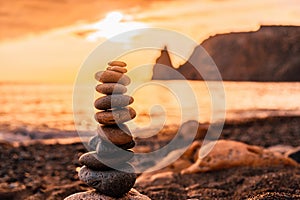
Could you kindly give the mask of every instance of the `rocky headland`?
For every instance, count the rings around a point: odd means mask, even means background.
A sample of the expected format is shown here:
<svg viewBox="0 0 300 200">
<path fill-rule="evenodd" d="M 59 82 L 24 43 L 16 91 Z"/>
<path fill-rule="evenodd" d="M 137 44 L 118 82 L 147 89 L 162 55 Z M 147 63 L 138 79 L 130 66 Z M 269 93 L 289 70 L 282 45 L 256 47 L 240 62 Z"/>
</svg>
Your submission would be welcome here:
<svg viewBox="0 0 300 200">
<path fill-rule="evenodd" d="M 224 81 L 300 81 L 300 26 L 261 26 L 258 31 L 248 32 L 239 32 L 223 34 L 218 34 L 207 39 L 197 46 L 187 61 L 183 64 L 179 66 L 173 66 L 168 51 L 166 47 L 161 51 L 161 55 L 157 59 L 153 69 L 152 80 L 168 80 L 177 79 L 200 80 L 218 80 L 218 78 L 212 69 L 214 64 L 203 50 L 204 48 L 216 65 Z M 196 69 L 201 69 L 201 75 Z M 206 74 L 204 78 L 202 74 Z"/>
</svg>

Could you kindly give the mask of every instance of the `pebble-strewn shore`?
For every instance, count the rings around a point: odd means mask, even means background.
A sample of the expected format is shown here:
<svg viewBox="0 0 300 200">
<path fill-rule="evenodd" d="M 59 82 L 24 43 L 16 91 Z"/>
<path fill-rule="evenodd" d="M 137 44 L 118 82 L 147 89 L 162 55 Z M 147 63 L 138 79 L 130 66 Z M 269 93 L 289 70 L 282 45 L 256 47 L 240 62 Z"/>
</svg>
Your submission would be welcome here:
<svg viewBox="0 0 300 200">
<path fill-rule="evenodd" d="M 78 159 L 81 155 L 87 151 L 81 143 L 65 144 L 66 145 L 57 144 L 47 145 L 40 143 L 24 146 L 15 147 L 10 144 L 5 142 L 0 142 L 0 156 L 1 160 L 0 169 L 0 199 L 62 199 L 69 195 L 77 192 L 90 190 L 87 186 L 78 180 L 78 176 L 76 171 L 80 166 Z M 146 195 L 153 199 L 181 199 L 192 198 L 199 199 L 204 198 L 210 199 L 214 198 L 223 199 L 235 199 L 250 198 L 254 199 L 275 198 L 299 198 L 300 190 L 300 169 L 293 167 L 285 167 L 275 166 L 273 167 L 263 167 L 254 169 L 247 167 L 195 174 L 188 174 L 182 175 L 175 173 L 171 176 L 166 176 L 159 178 L 152 182 L 147 181 L 143 182 L 138 182 L 135 186 L 141 193 Z M 226 123 L 221 138 L 235 140 L 244 142 L 248 144 L 257 145 L 264 147 L 269 147 L 277 145 L 282 145 L 295 147 L 300 144 L 300 117 L 273 117 L 265 119 L 255 119 L 244 122 L 234 122 Z M 156 136 L 147 139 L 147 141 L 138 139 L 136 140 L 138 148 L 134 151 L 147 151 L 167 143 L 176 129 L 176 128 L 169 127 Z"/>
</svg>

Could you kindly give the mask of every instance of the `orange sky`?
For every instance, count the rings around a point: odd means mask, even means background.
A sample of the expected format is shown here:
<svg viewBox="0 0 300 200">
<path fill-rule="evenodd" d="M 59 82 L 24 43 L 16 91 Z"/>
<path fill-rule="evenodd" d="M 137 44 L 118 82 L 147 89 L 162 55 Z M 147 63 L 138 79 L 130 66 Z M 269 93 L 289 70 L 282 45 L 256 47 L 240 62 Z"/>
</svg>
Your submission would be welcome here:
<svg viewBox="0 0 300 200">
<path fill-rule="evenodd" d="M 268 0 L 264 1 L 258 0 L 249 1 L 239 0 L 218 1 L 204 0 L 144 1 L 140 0 L 130 1 L 123 1 L 119 0 L 103 2 L 95 0 L 77 0 L 65 2 L 22 0 L 24 1 L 10 1 L 0 0 L 0 13 L 7 13 L 0 15 L 0 82 L 8 81 L 19 82 L 33 82 L 70 83 L 74 82 L 77 73 L 83 61 L 95 47 L 113 35 L 124 31 L 142 27 L 159 27 L 177 31 L 186 35 L 199 43 L 204 39 L 217 33 L 224 33 L 234 31 L 243 31 L 256 30 L 260 24 L 273 25 L 300 25 L 300 2 L 296 0 Z M 146 52 L 148 53 L 138 52 L 134 55 L 129 55 L 127 61 L 130 68 L 143 62 L 148 63 L 153 63 L 158 55 L 159 51 Z M 152 71 L 146 71 L 141 78 L 150 78 Z M 163 47 L 165 41 L 161 41 Z"/>
</svg>

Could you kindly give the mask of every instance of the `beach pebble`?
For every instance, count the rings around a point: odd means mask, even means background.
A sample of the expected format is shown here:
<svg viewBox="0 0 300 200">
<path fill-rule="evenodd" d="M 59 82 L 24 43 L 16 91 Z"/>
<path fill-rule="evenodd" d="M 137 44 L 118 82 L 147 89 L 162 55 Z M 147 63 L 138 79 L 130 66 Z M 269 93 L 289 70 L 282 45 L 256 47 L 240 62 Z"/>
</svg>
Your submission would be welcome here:
<svg viewBox="0 0 300 200">
<path fill-rule="evenodd" d="M 112 143 L 118 145 L 123 145 L 131 142 L 133 139 L 130 132 L 128 128 L 125 124 L 121 124 L 117 125 L 103 126 L 99 125 L 97 130 L 98 134 L 100 137 L 100 138 L 104 140 Z"/>
<path fill-rule="evenodd" d="M 123 150 L 121 149 L 115 152 L 110 153 L 106 152 L 100 152 L 96 151 L 98 157 L 103 164 L 107 165 L 112 168 L 117 168 L 124 163 L 129 161 L 133 158 L 134 154 L 135 153 L 131 150 Z"/>
<path fill-rule="evenodd" d="M 96 148 L 101 139 L 100 138 L 98 135 L 94 135 L 96 136 L 91 137 L 88 142 L 89 149 L 93 151 L 95 151 Z"/>
<path fill-rule="evenodd" d="M 122 145 L 118 145 L 119 148 L 124 149 L 130 149 L 134 147 L 135 147 L 136 144 L 134 140 L 133 140 L 130 142 Z"/>
<path fill-rule="evenodd" d="M 107 70 L 116 71 L 116 72 L 125 73 L 127 72 L 127 69 L 123 67 L 115 66 L 114 66 L 107 67 Z"/>
<path fill-rule="evenodd" d="M 95 108 L 99 109 L 100 110 L 105 110 L 113 108 L 122 107 L 124 107 L 133 103 L 134 100 L 133 97 L 126 95 L 121 95 L 118 94 L 114 95 L 109 95 L 98 98 L 94 103 Z"/>
<path fill-rule="evenodd" d="M 87 153 L 86 153 L 80 156 L 79 160 L 80 164 L 85 165 L 92 169 L 97 170 L 108 170 L 111 168 L 104 164 L 103 164 L 97 156 L 97 155 L 96 151 L 92 151 Z M 116 163 L 111 163 L 114 164 Z"/>
<path fill-rule="evenodd" d="M 84 192 L 76 193 L 64 199 L 65 200 L 151 200 L 150 198 L 142 194 L 141 194 L 136 190 L 132 188 L 130 191 L 123 196 L 119 198 L 115 199 L 117 198 L 110 197 L 100 193 L 95 190 L 92 190 Z"/>
<path fill-rule="evenodd" d="M 127 92 L 127 88 L 124 85 L 116 83 L 107 83 L 103 84 L 98 84 L 96 87 L 96 91 L 100 92 L 98 93 L 107 94 L 122 94 Z"/>
<path fill-rule="evenodd" d="M 126 162 L 130 160 L 134 155 L 135 154 L 131 151 L 127 151 L 123 150 L 120 154 L 114 154 L 108 155 L 104 157 L 99 155 L 96 151 L 92 151 L 84 154 L 81 156 L 80 155 L 79 161 L 82 165 L 86 165 L 88 168 L 96 170 L 104 170 L 102 171 L 108 170 L 112 168 L 117 168 L 124 164 Z"/>
<path fill-rule="evenodd" d="M 133 186 L 136 180 L 136 175 L 134 172 L 134 168 L 130 165 L 127 163 L 125 163 L 121 171 L 114 170 L 102 171 L 97 171 L 90 169 L 85 166 L 83 166 L 80 170 L 78 174 L 79 175 L 79 179 L 81 180 L 91 187 L 92 187 L 101 193 L 112 197 L 120 197 L 124 195 L 126 193 L 130 191 L 130 190 Z"/>
<path fill-rule="evenodd" d="M 126 67 L 127 65 L 125 62 L 121 61 L 112 61 L 108 62 L 109 67 L 110 66 L 113 66 Z"/>
<path fill-rule="evenodd" d="M 117 109 L 104 111 L 98 112 L 95 115 L 95 120 L 102 124 L 109 125 L 118 124 L 129 121 L 130 120 L 135 118 L 136 114 L 135 110 L 134 109 L 130 107 L 125 107 L 127 108 L 123 108 Z"/>
<path fill-rule="evenodd" d="M 103 83 L 117 83 L 127 86 L 125 85 L 129 85 L 131 81 L 130 82 L 130 78 L 126 75 L 122 73 L 117 72 L 108 70 L 104 71 L 100 71 L 95 74 L 95 79 Z"/>
<path fill-rule="evenodd" d="M 112 153 L 117 152 L 121 150 L 125 150 L 133 148 L 135 145 L 134 139 L 130 142 L 123 145 L 116 145 L 110 142 L 107 142 L 103 140 L 101 140 L 98 144 L 96 148 L 96 150 L 99 154 L 100 152 L 103 153 Z"/>
</svg>

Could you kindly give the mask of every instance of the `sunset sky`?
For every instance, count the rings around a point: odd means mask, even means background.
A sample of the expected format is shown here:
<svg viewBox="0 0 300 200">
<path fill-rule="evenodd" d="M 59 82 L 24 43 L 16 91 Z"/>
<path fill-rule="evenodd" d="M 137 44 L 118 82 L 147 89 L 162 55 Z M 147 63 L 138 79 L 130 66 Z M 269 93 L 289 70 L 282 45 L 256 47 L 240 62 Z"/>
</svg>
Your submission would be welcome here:
<svg viewBox="0 0 300 200">
<path fill-rule="evenodd" d="M 257 30 L 261 24 L 266 25 L 300 25 L 300 0 L 255 0 L 251 1 L 237 0 L 192 0 L 188 1 L 180 0 L 159 0 L 145 1 L 141 0 L 127 1 L 116 0 L 112 1 L 84 0 L 62 1 L 52 1 L 48 0 L 42 1 L 29 0 L 13 1 L 0 0 L 0 82 L 34 82 L 57 83 L 73 83 L 82 63 L 92 50 L 109 38 L 122 32 L 141 28 L 153 27 L 169 29 L 184 34 L 199 43 L 210 36 L 220 33 L 225 33 L 235 31 L 244 31 Z M 148 63 L 154 63 L 160 51 L 147 51 L 147 53 L 137 52 L 137 56 L 128 56 L 129 69 L 143 62 Z M 143 74 L 143 78 L 149 78 L 152 71 L 148 71 Z M 161 44 L 162 49 L 165 44 L 162 39 Z M 139 40 L 133 36 L 132 40 Z"/>
</svg>

